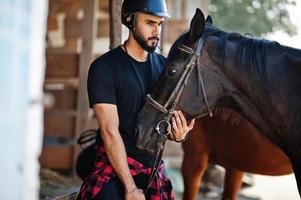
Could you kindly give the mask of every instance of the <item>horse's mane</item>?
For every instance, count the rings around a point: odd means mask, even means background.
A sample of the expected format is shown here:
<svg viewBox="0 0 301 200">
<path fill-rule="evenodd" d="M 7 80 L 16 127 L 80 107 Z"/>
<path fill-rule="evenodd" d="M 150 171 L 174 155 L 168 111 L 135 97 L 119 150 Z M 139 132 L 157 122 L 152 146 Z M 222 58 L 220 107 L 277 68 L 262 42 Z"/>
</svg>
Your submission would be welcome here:
<svg viewBox="0 0 301 200">
<path fill-rule="evenodd" d="M 282 46 L 278 43 L 274 41 L 270 41 L 263 39 L 256 39 L 247 37 L 242 35 L 238 33 L 231 33 L 225 32 L 210 24 L 206 23 L 205 31 L 202 37 L 206 41 L 207 38 L 211 36 L 215 36 L 219 38 L 219 40 L 217 52 L 221 55 L 218 56 L 221 57 L 220 63 L 224 63 L 226 56 L 226 43 L 229 41 L 234 41 L 238 42 L 235 57 L 235 66 L 251 66 L 248 68 L 243 69 L 248 70 L 251 74 L 254 70 L 258 70 L 257 74 L 259 74 L 263 81 L 266 79 L 266 59 L 268 54 L 268 50 L 272 49 L 276 49 Z M 187 38 L 187 31 L 181 34 L 171 48 L 170 52 L 180 44 Z"/>
<path fill-rule="evenodd" d="M 226 54 L 226 45 L 228 41 L 233 41 L 237 42 L 237 46 L 235 54 L 235 58 L 233 58 L 235 61 L 234 65 L 244 67 L 239 70 L 247 70 L 250 74 L 257 73 L 263 82 L 267 81 L 266 80 L 266 60 L 270 49 L 278 49 L 282 47 L 278 42 L 261 39 L 250 38 L 242 35 L 238 33 L 231 33 L 225 32 L 215 27 L 210 27 L 209 25 L 206 29 L 205 39 L 210 36 L 218 36 L 219 40 L 217 52 L 219 53 L 221 58 L 220 62 L 223 63 L 225 62 Z"/>
</svg>

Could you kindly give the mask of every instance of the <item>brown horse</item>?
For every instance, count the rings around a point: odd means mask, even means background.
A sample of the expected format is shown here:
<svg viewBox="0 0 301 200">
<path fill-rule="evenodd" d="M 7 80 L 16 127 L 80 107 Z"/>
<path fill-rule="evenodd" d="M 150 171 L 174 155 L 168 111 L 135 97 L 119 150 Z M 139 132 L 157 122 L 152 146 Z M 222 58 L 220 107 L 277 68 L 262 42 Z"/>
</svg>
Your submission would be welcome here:
<svg viewBox="0 0 301 200">
<path fill-rule="evenodd" d="M 241 185 L 244 172 L 248 172 L 265 175 L 283 175 L 292 173 L 292 169 L 291 164 L 287 156 L 274 144 L 255 128 L 246 120 L 237 113 L 228 109 L 219 108 L 215 110 L 212 118 L 206 117 L 197 120 L 194 128 L 191 132 L 189 138 L 183 143 L 184 157 L 182 168 L 185 188 L 183 200 L 192 200 L 196 197 L 201 181 L 201 179 L 207 167 L 209 160 L 226 168 L 226 174 L 224 184 L 223 200 L 232 200 L 236 199 L 238 193 Z"/>
</svg>

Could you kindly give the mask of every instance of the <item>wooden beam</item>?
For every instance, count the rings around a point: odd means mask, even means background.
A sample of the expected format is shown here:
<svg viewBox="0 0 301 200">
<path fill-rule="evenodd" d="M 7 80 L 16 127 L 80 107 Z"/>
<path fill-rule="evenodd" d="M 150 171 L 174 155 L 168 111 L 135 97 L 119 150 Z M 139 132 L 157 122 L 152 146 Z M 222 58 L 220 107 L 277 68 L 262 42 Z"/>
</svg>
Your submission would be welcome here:
<svg viewBox="0 0 301 200">
<path fill-rule="evenodd" d="M 85 30 L 82 30 L 81 28 L 83 23 L 82 20 L 80 20 L 73 18 L 66 18 L 65 21 L 65 37 L 68 38 L 80 38 Z M 108 19 L 98 19 L 97 36 L 98 37 L 109 37 L 110 35 L 110 23 Z"/>
<path fill-rule="evenodd" d="M 62 170 L 70 170 L 72 167 L 72 150 L 72 146 L 68 145 L 44 145 L 42 149 L 42 152 L 40 158 L 40 162 L 42 167 L 53 169 Z"/>
<path fill-rule="evenodd" d="M 57 30 L 58 28 L 58 24 L 57 17 L 49 16 L 47 19 L 47 31 Z"/>
<path fill-rule="evenodd" d="M 79 84 L 78 83 L 78 79 L 76 78 L 46 78 L 44 82 L 44 89 L 47 90 L 51 91 L 52 90 L 58 90 L 73 89 L 77 89 Z"/>
<path fill-rule="evenodd" d="M 78 64 L 79 58 L 78 54 L 74 53 L 68 54 L 51 54 L 47 53 L 46 56 L 46 78 L 64 78 L 77 77 L 78 75 Z"/>
<path fill-rule="evenodd" d="M 110 13 L 110 49 L 114 48 L 120 45 L 121 44 L 122 34 L 122 25 L 120 17 L 121 15 L 121 10 L 122 0 L 111 0 L 109 1 Z"/>
<path fill-rule="evenodd" d="M 101 0 L 99 3 L 99 10 L 102 12 L 107 12 L 109 7 L 109 0 Z"/>
<path fill-rule="evenodd" d="M 65 13 L 67 18 L 72 17 L 77 17 L 78 11 L 83 7 L 85 0 L 50 0 L 49 3 L 49 8 L 48 15 L 51 16 L 55 16 L 59 13 Z"/>
<path fill-rule="evenodd" d="M 60 47 L 47 47 L 46 52 L 48 54 L 73 54 L 77 53 L 78 39 L 79 38 L 65 38 L 65 42 L 66 42 L 64 46 Z"/>
<path fill-rule="evenodd" d="M 68 38 L 77 38 L 81 37 L 86 30 L 81 29 L 82 26 L 83 28 L 83 24 L 82 20 L 79 20 L 75 18 L 66 18 L 65 21 L 64 25 L 65 37 Z"/>
<path fill-rule="evenodd" d="M 73 110 L 66 111 L 68 110 L 57 110 L 59 111 L 53 110 L 51 110 L 46 112 L 45 111 L 44 120 L 45 125 L 44 130 L 44 135 L 47 136 L 62 136 L 68 138 L 73 138 L 74 136 L 75 118 L 74 114 L 72 117 L 73 111 Z M 71 115 L 66 115 L 69 113 Z M 69 156 L 72 157 L 72 155 Z"/>
<path fill-rule="evenodd" d="M 88 114 L 89 109 L 88 104 L 87 89 L 87 77 L 90 64 L 93 58 L 93 43 L 96 37 L 97 29 L 97 20 L 98 4 L 98 0 L 87 0 L 84 4 L 84 17 L 82 26 L 82 30 L 85 30 L 82 35 L 82 52 L 80 56 L 79 75 L 79 82 L 77 102 L 77 112 L 76 125 L 75 138 L 78 138 L 81 132 L 85 130 L 89 115 Z M 77 144 L 74 150 L 74 157 L 73 161 L 75 162 L 77 157 L 80 150 Z"/>
</svg>

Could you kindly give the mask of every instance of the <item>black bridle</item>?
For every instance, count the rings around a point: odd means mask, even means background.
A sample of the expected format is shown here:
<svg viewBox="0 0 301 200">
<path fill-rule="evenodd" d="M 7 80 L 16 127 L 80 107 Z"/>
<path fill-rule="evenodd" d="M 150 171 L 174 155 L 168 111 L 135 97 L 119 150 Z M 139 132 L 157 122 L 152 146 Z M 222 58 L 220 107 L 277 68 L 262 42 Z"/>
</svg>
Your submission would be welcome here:
<svg viewBox="0 0 301 200">
<path fill-rule="evenodd" d="M 212 111 L 209 105 L 205 89 L 199 61 L 199 57 L 204 43 L 204 41 L 201 37 L 198 41 L 196 50 L 193 49 L 185 45 L 181 45 L 178 49 L 192 55 L 192 56 L 189 62 L 186 66 L 175 88 L 164 105 L 162 105 L 151 97 L 149 93 L 146 97 L 148 103 L 161 112 L 165 114 L 163 120 L 159 121 L 155 129 L 155 131 L 161 136 L 160 125 L 168 125 L 165 127 L 171 131 L 171 127 L 170 120 L 173 114 L 181 96 L 187 83 L 191 73 L 196 65 L 198 70 L 198 79 L 200 83 L 201 88 L 208 111 L 205 115 L 209 114 L 210 117 L 212 117 Z M 161 148 L 157 153 L 152 172 L 150 176 L 147 188 L 145 192 L 146 193 L 148 189 L 158 170 L 161 158 L 164 150 L 165 142 Z M 165 136 L 167 136 L 171 133 L 167 130 Z M 176 142 L 181 142 L 180 140 Z"/>
<path fill-rule="evenodd" d="M 204 41 L 202 37 L 198 40 L 198 41 L 196 49 L 193 49 L 185 45 L 181 45 L 181 46 L 177 48 L 191 55 L 193 55 L 192 56 L 188 64 L 186 65 L 184 70 L 175 88 L 164 105 L 162 105 L 151 97 L 149 93 L 146 97 L 147 102 L 153 106 L 154 108 L 167 115 L 162 119 L 164 120 L 159 121 L 155 129 L 159 135 L 160 134 L 161 134 L 160 130 L 160 126 L 165 123 L 166 123 L 168 128 L 172 127 L 171 126 L 169 121 L 171 117 L 174 112 L 177 105 L 186 85 L 187 85 L 188 80 L 195 66 L 197 66 L 198 72 L 198 81 L 200 82 L 201 88 L 203 95 L 208 111 L 205 115 L 209 114 L 210 117 L 212 117 L 212 111 L 209 105 L 204 85 L 203 77 L 201 71 L 199 59 L 200 54 L 204 44 Z M 170 134 L 171 133 L 167 131 L 166 135 Z"/>
</svg>

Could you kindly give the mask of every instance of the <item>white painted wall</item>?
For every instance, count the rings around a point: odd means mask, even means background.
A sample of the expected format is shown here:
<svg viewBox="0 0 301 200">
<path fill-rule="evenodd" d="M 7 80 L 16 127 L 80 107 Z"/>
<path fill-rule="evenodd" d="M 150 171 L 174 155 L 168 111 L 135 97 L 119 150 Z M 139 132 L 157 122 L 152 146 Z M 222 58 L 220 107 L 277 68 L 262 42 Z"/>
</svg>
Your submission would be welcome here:
<svg viewBox="0 0 301 200">
<path fill-rule="evenodd" d="M 0 195 L 0 199 L 11 200 L 33 200 L 38 199 L 39 183 L 39 168 L 38 157 L 40 153 L 42 142 L 42 127 L 43 123 L 42 108 L 42 87 L 44 75 L 45 63 L 44 55 L 45 47 L 45 37 L 48 0 L 1 0 L 0 5 L 0 110 Z"/>
</svg>

